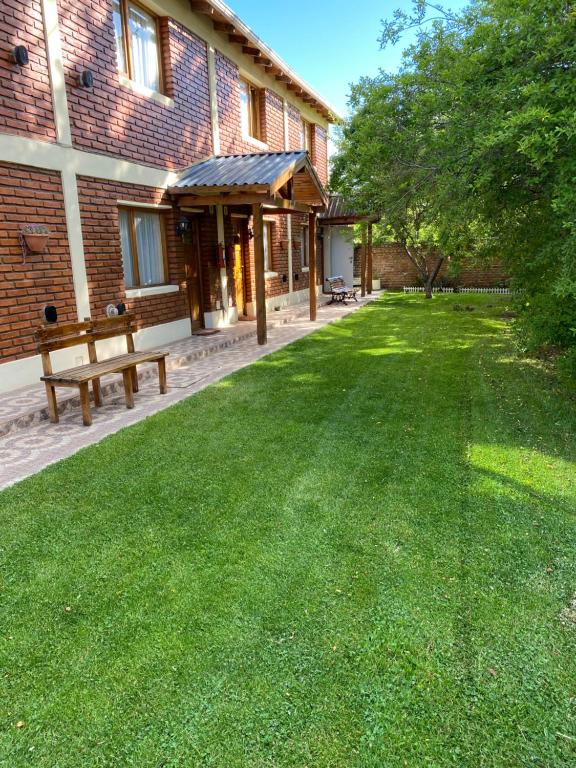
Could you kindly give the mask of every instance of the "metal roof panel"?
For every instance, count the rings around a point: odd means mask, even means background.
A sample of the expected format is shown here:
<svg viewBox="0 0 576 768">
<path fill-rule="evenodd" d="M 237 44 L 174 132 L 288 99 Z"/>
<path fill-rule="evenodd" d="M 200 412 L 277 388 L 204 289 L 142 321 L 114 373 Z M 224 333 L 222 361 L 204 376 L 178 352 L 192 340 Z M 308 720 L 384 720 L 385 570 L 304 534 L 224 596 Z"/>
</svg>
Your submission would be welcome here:
<svg viewBox="0 0 576 768">
<path fill-rule="evenodd" d="M 196 187 L 263 185 L 270 185 L 286 170 L 295 162 L 299 161 L 307 154 L 304 150 L 293 152 L 259 153 L 212 157 L 196 164 L 183 171 L 177 181 L 171 185 L 171 189 L 186 189 Z"/>
</svg>

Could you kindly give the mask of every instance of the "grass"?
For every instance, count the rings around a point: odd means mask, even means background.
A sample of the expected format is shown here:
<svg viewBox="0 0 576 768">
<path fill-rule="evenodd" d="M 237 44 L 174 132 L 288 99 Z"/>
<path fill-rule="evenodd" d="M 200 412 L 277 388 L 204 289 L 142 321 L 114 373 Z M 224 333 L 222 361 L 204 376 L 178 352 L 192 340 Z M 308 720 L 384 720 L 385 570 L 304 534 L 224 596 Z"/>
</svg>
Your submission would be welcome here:
<svg viewBox="0 0 576 768">
<path fill-rule="evenodd" d="M 176 406 L 110 438 L 0 494 L 1 549 L 0 654 L 0 766 L 74 768 L 81 766 L 311 768 L 574 766 L 576 762 L 576 611 L 569 609 L 576 589 L 576 405 L 545 368 L 515 356 L 503 315 L 505 297 L 465 297 L 474 311 L 454 312 L 458 296 L 387 296 L 357 313 L 269 357 Z"/>
</svg>

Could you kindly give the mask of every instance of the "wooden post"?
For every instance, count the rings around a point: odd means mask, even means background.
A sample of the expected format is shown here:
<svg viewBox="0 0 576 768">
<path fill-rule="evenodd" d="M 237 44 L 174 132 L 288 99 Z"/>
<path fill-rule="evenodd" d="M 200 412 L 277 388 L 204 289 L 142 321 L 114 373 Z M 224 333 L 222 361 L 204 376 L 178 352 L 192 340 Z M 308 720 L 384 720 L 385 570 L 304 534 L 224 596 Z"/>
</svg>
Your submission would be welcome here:
<svg viewBox="0 0 576 768">
<path fill-rule="evenodd" d="M 371 221 L 368 224 L 367 251 L 367 292 L 369 295 L 372 293 L 373 271 L 373 249 L 372 245 L 373 233 L 372 228 L 373 226 Z"/>
<path fill-rule="evenodd" d="M 254 251 L 255 273 L 256 303 L 257 335 L 258 344 L 263 345 L 267 343 L 266 308 L 265 299 L 264 247 L 263 236 L 263 220 L 262 207 L 260 203 L 256 203 L 252 205 L 253 215 Z"/>
<path fill-rule="evenodd" d="M 363 221 L 361 224 L 361 234 L 362 238 L 361 251 L 361 295 L 363 298 L 366 294 L 366 225 Z"/>
<path fill-rule="evenodd" d="M 309 218 L 308 234 L 309 240 L 308 246 L 309 262 L 309 300 L 310 320 L 315 322 L 316 318 L 317 308 L 316 284 L 316 215 L 314 212 L 309 212 Z"/>
</svg>

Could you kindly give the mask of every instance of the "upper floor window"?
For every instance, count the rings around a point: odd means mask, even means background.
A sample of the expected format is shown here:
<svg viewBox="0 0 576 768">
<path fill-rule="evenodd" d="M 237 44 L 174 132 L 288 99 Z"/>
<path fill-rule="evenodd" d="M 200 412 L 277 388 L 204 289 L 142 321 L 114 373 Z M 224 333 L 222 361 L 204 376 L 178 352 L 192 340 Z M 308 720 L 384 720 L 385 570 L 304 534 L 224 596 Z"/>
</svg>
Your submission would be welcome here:
<svg viewBox="0 0 576 768">
<path fill-rule="evenodd" d="M 258 140 L 262 140 L 260 117 L 260 91 L 250 83 L 244 80 L 240 80 L 240 96 L 241 118 L 241 125 L 243 134 Z"/>
<path fill-rule="evenodd" d="M 159 40 L 157 18 L 138 4 L 130 0 L 113 0 L 113 16 L 116 40 L 118 69 L 138 84 L 155 91 L 161 91 L 161 74 Z"/>
<path fill-rule="evenodd" d="M 167 279 L 167 269 L 165 239 L 162 215 L 148 210 L 133 208 L 120 208 L 119 217 L 121 248 L 126 288 L 141 287 L 164 284 Z"/>
<path fill-rule="evenodd" d="M 312 137 L 313 125 L 304 119 L 302 117 L 301 122 L 301 148 L 307 151 L 311 154 L 312 152 Z"/>
</svg>

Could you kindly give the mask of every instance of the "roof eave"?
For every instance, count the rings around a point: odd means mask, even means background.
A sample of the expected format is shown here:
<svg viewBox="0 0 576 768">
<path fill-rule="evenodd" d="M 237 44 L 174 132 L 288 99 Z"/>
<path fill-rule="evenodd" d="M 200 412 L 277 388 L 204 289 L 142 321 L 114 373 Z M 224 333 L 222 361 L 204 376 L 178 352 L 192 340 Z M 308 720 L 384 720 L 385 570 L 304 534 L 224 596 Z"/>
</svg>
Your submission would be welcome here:
<svg viewBox="0 0 576 768">
<path fill-rule="evenodd" d="M 221 0 L 190 0 L 190 4 L 193 10 L 200 13 L 205 13 L 204 8 L 211 7 L 241 34 L 248 38 L 249 42 L 257 46 L 266 57 L 279 69 L 322 107 L 326 112 L 325 119 L 330 123 L 341 122 L 343 118 L 332 105 L 324 99 L 302 78 L 241 19 Z"/>
</svg>

